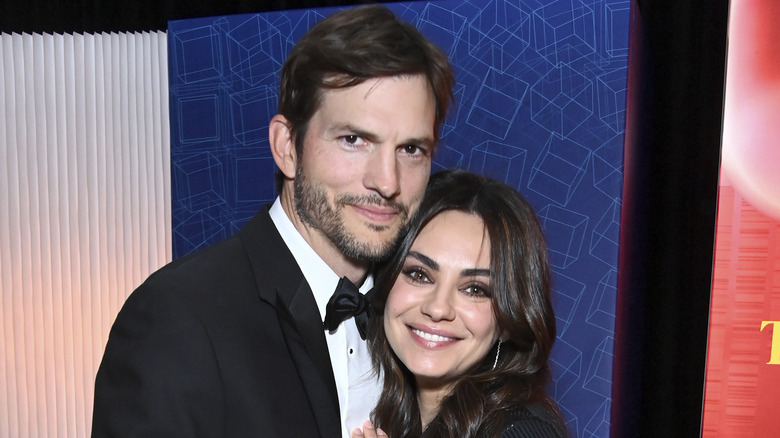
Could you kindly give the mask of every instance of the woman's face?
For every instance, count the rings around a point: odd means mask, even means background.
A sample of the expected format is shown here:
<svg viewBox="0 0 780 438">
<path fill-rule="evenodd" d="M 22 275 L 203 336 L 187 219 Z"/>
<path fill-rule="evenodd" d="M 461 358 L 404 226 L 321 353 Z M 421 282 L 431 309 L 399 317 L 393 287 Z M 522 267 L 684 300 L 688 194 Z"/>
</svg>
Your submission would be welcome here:
<svg viewBox="0 0 780 438">
<path fill-rule="evenodd" d="M 492 310 L 491 287 L 490 244 L 481 219 L 476 216 L 457 211 L 445 211 L 433 218 L 421 231 L 415 240 L 404 262 L 401 272 L 389 293 L 384 314 L 384 327 L 390 345 L 399 358 L 415 376 L 420 389 L 442 387 L 484 358 L 500 334 Z"/>
</svg>

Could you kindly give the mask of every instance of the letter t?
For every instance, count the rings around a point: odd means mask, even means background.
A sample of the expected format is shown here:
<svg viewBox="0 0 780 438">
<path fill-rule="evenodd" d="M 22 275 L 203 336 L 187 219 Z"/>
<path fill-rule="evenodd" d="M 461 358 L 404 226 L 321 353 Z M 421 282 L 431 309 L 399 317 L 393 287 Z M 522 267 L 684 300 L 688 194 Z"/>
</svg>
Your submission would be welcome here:
<svg viewBox="0 0 780 438">
<path fill-rule="evenodd" d="M 773 325 L 770 358 L 769 362 L 766 364 L 780 365 L 780 321 L 762 321 L 761 328 L 761 332 L 767 325 L 771 324 Z"/>
</svg>

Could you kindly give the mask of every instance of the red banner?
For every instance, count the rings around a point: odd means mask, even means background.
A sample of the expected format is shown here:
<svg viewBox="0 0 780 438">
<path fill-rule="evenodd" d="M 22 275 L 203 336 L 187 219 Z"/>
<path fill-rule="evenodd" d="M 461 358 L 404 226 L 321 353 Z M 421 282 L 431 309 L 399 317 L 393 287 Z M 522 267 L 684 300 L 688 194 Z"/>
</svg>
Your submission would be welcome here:
<svg viewBox="0 0 780 438">
<path fill-rule="evenodd" d="M 769 0 L 732 0 L 731 7 L 722 160 L 710 319 L 702 437 L 776 436 L 779 429 L 780 383 L 780 25 L 780 3 Z"/>
</svg>

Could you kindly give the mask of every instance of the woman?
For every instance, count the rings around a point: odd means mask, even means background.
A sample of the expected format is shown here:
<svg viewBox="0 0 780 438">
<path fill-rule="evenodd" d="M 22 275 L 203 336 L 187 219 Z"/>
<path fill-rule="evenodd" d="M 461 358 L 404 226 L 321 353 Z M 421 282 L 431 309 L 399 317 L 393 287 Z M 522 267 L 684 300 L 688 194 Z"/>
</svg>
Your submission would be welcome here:
<svg viewBox="0 0 780 438">
<path fill-rule="evenodd" d="M 566 434 L 556 407 L 543 388 L 551 375 L 547 362 L 556 334 L 555 320 L 550 300 L 550 276 L 544 237 L 531 206 L 512 187 L 466 171 L 442 171 L 432 176 L 424 200 L 396 254 L 378 275 L 368 333 L 368 341 L 375 367 L 382 370 L 384 377 L 383 392 L 369 422 L 353 432 L 353 438 L 389 435 L 393 438 L 412 437 L 560 437 Z"/>
</svg>

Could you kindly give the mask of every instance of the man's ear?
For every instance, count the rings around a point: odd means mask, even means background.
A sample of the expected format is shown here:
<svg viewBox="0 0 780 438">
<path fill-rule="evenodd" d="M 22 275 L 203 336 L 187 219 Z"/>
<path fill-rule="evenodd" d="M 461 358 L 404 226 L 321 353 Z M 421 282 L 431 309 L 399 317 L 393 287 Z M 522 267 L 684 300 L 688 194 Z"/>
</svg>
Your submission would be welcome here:
<svg viewBox="0 0 780 438">
<path fill-rule="evenodd" d="M 269 124 L 269 140 L 271 152 L 277 166 L 287 179 L 294 179 L 296 171 L 297 159 L 297 154 L 294 141 L 290 130 L 288 121 L 284 116 L 277 114 L 271 120 Z"/>
</svg>

